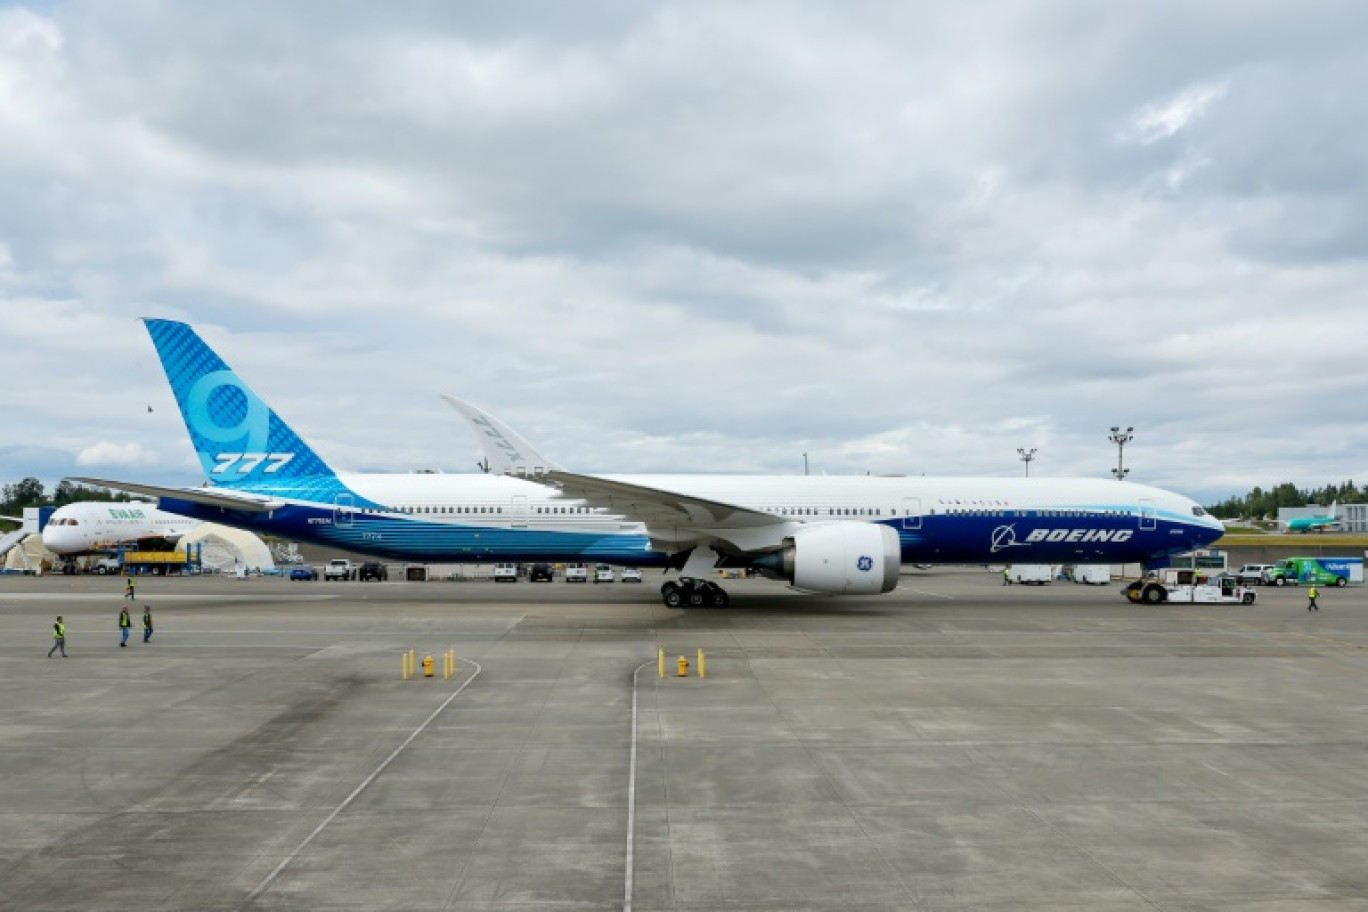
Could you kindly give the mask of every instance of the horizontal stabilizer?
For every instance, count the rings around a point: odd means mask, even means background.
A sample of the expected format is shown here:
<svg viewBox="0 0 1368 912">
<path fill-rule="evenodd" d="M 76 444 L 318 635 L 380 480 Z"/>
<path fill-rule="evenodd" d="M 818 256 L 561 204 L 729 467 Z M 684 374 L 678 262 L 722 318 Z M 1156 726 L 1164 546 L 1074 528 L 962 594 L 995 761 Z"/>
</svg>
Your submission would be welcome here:
<svg viewBox="0 0 1368 912">
<path fill-rule="evenodd" d="M 286 505 L 284 500 L 208 487 L 175 488 L 95 478 L 71 478 L 70 480 L 95 486 L 160 498 L 165 498 L 251 513 L 268 512 Z"/>
</svg>

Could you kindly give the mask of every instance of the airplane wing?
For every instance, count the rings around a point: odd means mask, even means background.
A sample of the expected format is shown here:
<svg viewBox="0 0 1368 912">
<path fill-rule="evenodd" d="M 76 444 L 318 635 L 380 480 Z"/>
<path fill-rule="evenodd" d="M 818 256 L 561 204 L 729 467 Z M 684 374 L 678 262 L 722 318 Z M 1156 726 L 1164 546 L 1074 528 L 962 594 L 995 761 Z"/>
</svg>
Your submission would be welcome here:
<svg viewBox="0 0 1368 912">
<path fill-rule="evenodd" d="M 483 448 L 489 473 L 523 476 L 537 475 L 549 470 L 560 470 L 560 466 L 542 456 L 522 437 L 502 421 L 470 403 L 450 395 L 443 394 L 443 398 L 468 421 L 479 437 Z"/>
<path fill-rule="evenodd" d="M 785 520 L 772 514 L 737 505 L 667 490 L 600 477 L 581 475 L 560 470 L 554 470 L 532 479 L 559 488 L 567 496 L 582 499 L 594 506 L 618 513 L 651 527 L 667 526 L 716 530 L 727 528 L 753 528 L 757 526 L 785 524 Z"/>
<path fill-rule="evenodd" d="M 154 497 L 175 499 L 210 506 L 252 513 L 267 512 L 285 506 L 286 502 L 279 499 L 239 492 L 229 493 L 226 489 L 202 487 L 174 488 L 94 478 L 71 478 L 70 480 L 99 487 L 115 489 Z"/>
</svg>

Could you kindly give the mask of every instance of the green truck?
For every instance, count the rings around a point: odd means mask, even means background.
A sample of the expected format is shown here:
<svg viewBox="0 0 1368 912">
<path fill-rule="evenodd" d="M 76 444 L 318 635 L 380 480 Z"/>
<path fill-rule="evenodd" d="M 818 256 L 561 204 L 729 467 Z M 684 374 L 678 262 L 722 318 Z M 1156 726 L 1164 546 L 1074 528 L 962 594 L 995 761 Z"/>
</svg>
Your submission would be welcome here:
<svg viewBox="0 0 1368 912">
<path fill-rule="evenodd" d="M 1279 586 L 1304 584 L 1342 587 L 1351 583 L 1363 584 L 1363 557 L 1290 557 L 1270 566 L 1265 572 L 1264 580 L 1268 584 Z"/>
</svg>

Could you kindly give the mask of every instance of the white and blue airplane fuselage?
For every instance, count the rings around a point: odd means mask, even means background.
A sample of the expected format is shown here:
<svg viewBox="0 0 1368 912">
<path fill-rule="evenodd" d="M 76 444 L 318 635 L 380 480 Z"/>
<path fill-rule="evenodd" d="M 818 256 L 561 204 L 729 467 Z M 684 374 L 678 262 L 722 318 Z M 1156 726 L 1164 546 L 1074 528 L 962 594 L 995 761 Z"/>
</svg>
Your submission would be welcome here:
<svg viewBox="0 0 1368 912">
<path fill-rule="evenodd" d="M 884 525 L 897 535 L 902 563 L 973 562 L 988 560 L 1041 563 L 1137 563 L 1206 546 L 1222 531 L 1193 501 L 1160 489 L 1106 479 L 904 478 L 786 476 L 626 475 L 602 478 L 736 505 L 777 518 L 788 533 L 816 523 Z M 559 495 L 542 484 L 513 477 L 476 475 L 338 473 L 339 493 L 329 502 L 300 502 L 288 487 L 259 489 L 259 493 L 279 495 L 282 505 L 266 513 L 227 517 L 231 510 L 163 497 L 162 507 L 179 514 L 395 559 L 439 561 L 594 561 L 647 567 L 677 564 L 665 529 L 653 535 L 647 525 L 609 507 Z M 744 525 L 714 528 L 718 537 L 743 538 Z"/>
<path fill-rule="evenodd" d="M 186 324 L 151 319 L 147 325 L 210 485 L 188 489 L 86 479 L 79 480 L 157 496 L 160 508 L 179 515 L 392 559 L 429 562 L 590 561 L 642 567 L 677 567 L 692 579 L 720 566 L 753 567 L 810 591 L 858 594 L 890 591 L 902 563 L 974 562 L 1059 563 L 1146 563 L 1207 545 L 1223 533 L 1222 525 L 1189 498 L 1157 488 L 1105 479 L 663 475 L 586 475 L 569 472 L 541 457 L 509 427 L 460 400 L 448 399 L 471 421 L 499 475 L 334 473 Z"/>
</svg>

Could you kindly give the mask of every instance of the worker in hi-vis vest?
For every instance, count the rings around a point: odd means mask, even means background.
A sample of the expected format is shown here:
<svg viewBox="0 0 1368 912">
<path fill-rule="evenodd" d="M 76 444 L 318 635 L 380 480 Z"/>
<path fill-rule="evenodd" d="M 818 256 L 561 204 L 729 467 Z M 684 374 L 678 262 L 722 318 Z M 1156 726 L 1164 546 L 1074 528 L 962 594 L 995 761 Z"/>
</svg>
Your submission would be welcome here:
<svg viewBox="0 0 1368 912">
<path fill-rule="evenodd" d="M 66 629 L 62 616 L 57 616 L 53 626 L 53 632 L 54 642 L 52 648 L 49 650 L 48 657 L 52 657 L 53 653 L 60 649 L 62 657 L 67 657 L 65 646 Z"/>
</svg>

